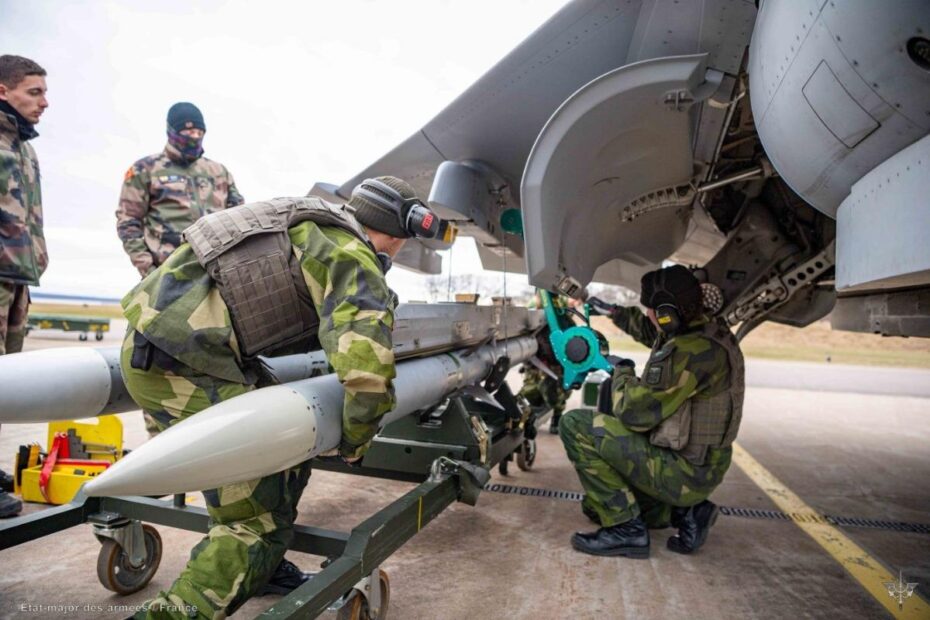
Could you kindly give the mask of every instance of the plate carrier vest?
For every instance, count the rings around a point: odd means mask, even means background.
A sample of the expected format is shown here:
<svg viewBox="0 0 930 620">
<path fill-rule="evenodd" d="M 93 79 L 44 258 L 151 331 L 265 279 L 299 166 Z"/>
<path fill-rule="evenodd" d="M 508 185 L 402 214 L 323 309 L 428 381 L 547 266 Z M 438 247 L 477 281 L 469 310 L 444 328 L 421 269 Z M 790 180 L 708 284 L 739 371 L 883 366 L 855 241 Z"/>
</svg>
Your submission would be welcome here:
<svg viewBox="0 0 930 620">
<path fill-rule="evenodd" d="M 728 448 L 736 438 L 741 420 L 745 388 L 745 374 L 743 357 L 735 338 L 728 328 L 718 320 L 712 320 L 703 327 L 703 336 L 719 344 L 726 352 L 729 364 L 728 388 L 709 398 L 690 398 L 674 413 L 653 430 L 649 441 L 654 445 L 675 450 L 684 458 L 695 465 L 703 465 L 709 448 Z"/>
<path fill-rule="evenodd" d="M 227 306 L 243 360 L 250 361 L 260 355 L 268 355 L 286 347 L 301 345 L 302 350 L 309 350 L 317 341 L 319 318 L 288 234 L 289 228 L 307 220 L 322 226 L 335 226 L 349 232 L 375 252 L 362 226 L 344 205 L 335 205 L 314 197 L 298 198 L 279 198 L 239 206 L 215 212 L 200 219 L 184 231 L 184 237 L 216 286 Z"/>
</svg>

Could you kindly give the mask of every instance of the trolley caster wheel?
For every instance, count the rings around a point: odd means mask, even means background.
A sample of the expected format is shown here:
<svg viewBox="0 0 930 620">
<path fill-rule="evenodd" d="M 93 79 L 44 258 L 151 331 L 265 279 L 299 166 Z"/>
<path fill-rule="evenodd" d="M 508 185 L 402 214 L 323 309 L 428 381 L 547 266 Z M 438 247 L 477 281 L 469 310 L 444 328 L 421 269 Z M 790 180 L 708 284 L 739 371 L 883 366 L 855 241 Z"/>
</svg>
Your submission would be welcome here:
<svg viewBox="0 0 930 620">
<path fill-rule="evenodd" d="M 337 620 L 385 620 L 387 616 L 390 598 L 390 583 L 387 573 L 383 570 L 379 570 L 380 602 L 380 609 L 376 615 L 371 615 L 367 597 L 357 592 L 351 598 L 339 611 L 337 615 Z"/>
<path fill-rule="evenodd" d="M 517 451 L 516 458 L 518 468 L 523 471 L 527 471 L 531 469 L 536 457 L 536 447 L 535 440 L 525 439 L 520 449 Z"/>
<path fill-rule="evenodd" d="M 102 341 L 104 337 L 104 334 L 101 332 L 96 332 L 95 335 L 95 340 L 98 341 Z"/>
<path fill-rule="evenodd" d="M 153 526 L 142 524 L 146 550 L 146 557 L 142 565 L 137 568 L 132 566 L 129 560 L 129 556 L 115 540 L 109 538 L 103 539 L 97 562 L 97 573 L 99 581 L 105 588 L 121 595 L 126 595 L 134 593 L 144 588 L 154 576 L 159 566 L 162 555 L 162 541 L 158 532 Z"/>
<path fill-rule="evenodd" d="M 88 340 L 88 337 L 86 333 L 82 333 L 78 335 L 79 339 L 79 340 L 83 342 Z"/>
</svg>

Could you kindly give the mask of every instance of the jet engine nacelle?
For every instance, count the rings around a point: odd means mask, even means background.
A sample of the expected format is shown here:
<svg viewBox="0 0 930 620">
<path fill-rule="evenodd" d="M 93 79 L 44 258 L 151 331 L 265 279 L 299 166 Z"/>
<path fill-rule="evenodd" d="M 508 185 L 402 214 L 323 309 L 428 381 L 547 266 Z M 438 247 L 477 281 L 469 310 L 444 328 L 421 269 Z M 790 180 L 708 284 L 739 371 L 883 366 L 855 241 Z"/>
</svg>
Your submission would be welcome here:
<svg viewBox="0 0 930 620">
<path fill-rule="evenodd" d="M 805 3 L 797 1 L 765 1 L 759 11 L 750 46 L 749 72 L 751 105 L 759 137 L 773 166 L 792 189 L 817 209 L 833 218 L 854 183 L 875 167 L 930 132 L 930 4 L 924 0 L 898 0 L 893 2 L 809 0 Z"/>
</svg>

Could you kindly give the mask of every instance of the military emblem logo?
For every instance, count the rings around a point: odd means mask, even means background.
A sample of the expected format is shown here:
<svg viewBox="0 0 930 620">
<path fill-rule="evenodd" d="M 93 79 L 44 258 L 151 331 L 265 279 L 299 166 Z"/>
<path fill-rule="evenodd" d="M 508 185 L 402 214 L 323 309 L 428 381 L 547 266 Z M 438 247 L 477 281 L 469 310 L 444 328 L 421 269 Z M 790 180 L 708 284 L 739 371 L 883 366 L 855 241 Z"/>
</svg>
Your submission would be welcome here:
<svg viewBox="0 0 930 620">
<path fill-rule="evenodd" d="M 902 573 L 899 570 L 899 580 L 896 582 L 883 582 L 890 596 L 898 601 L 899 610 L 903 609 L 904 601 L 911 597 L 914 593 L 918 584 L 915 582 L 904 582 Z"/>
</svg>

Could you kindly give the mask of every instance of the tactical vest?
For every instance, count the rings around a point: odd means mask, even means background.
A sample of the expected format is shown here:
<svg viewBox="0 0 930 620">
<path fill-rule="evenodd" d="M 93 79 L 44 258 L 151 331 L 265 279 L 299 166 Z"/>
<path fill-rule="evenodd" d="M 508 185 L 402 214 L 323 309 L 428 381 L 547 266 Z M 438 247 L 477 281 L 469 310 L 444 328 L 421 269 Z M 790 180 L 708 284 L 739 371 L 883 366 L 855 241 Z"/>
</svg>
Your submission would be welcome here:
<svg viewBox="0 0 930 620">
<path fill-rule="evenodd" d="M 712 320 L 703 327 L 703 336 L 720 345 L 726 352 L 729 364 L 728 386 L 716 395 L 709 398 L 690 398 L 682 404 L 676 412 L 667 418 L 651 432 L 650 441 L 653 445 L 673 449 L 690 462 L 699 466 L 704 464 L 708 448 L 727 448 L 735 440 L 741 420 L 745 386 L 745 375 L 743 357 L 735 338 L 727 327 L 718 321 Z"/>
<path fill-rule="evenodd" d="M 370 248 L 371 243 L 362 227 L 344 206 L 331 204 L 315 197 L 281 198 L 233 207 L 207 215 L 186 229 L 183 234 L 201 264 L 214 281 L 228 309 L 242 357 L 247 361 L 293 345 L 311 346 L 318 337 L 319 318 L 288 235 L 288 229 L 304 221 L 312 221 L 319 225 L 339 227 L 358 238 Z"/>
</svg>

